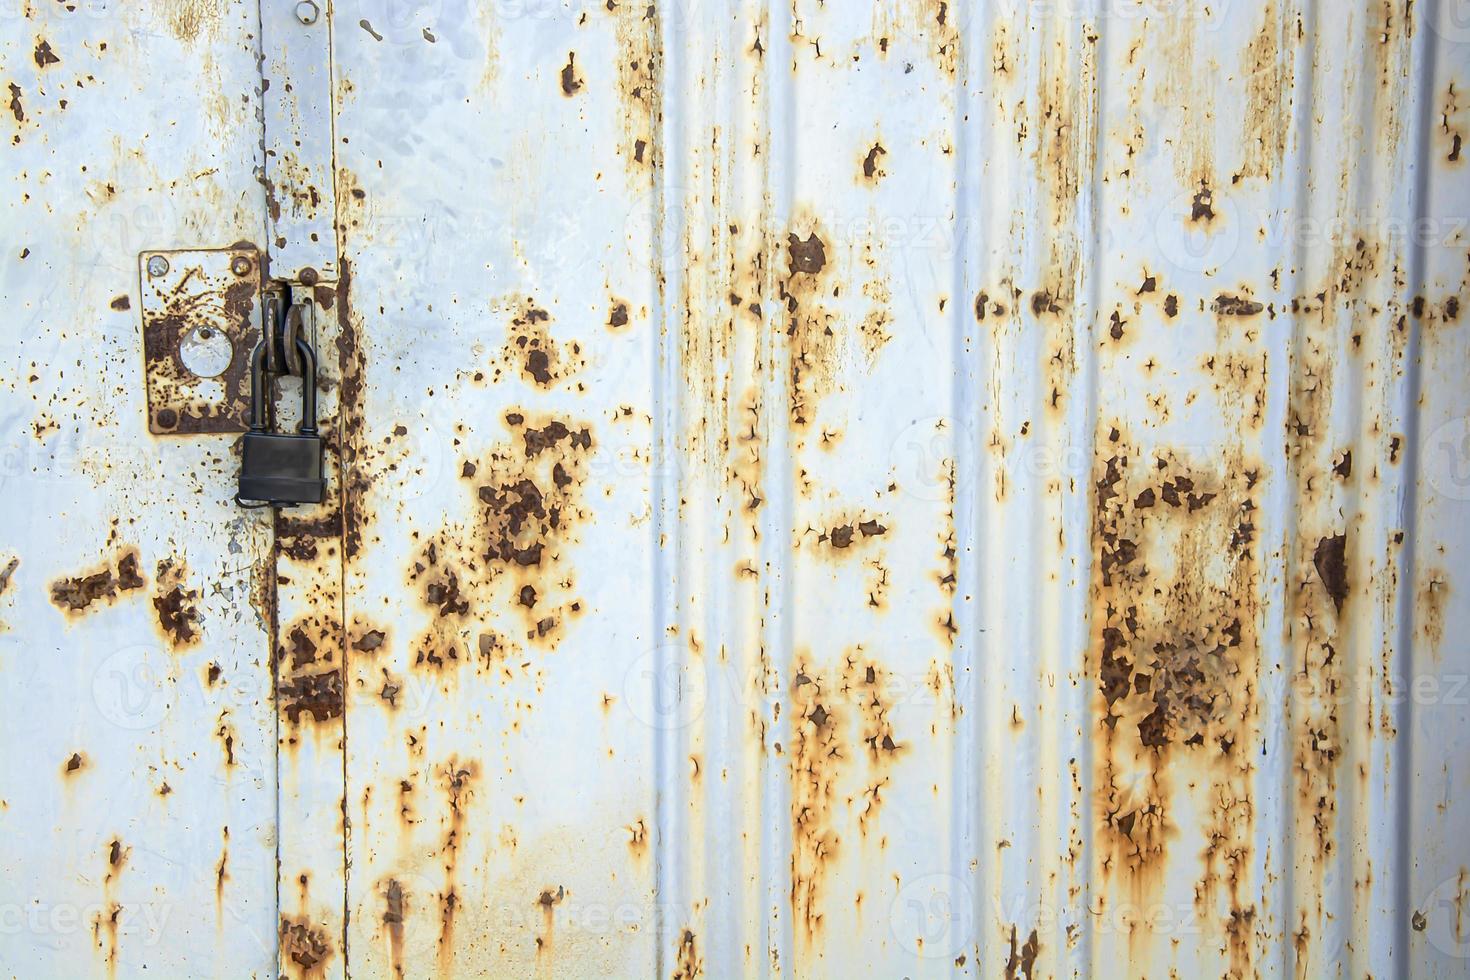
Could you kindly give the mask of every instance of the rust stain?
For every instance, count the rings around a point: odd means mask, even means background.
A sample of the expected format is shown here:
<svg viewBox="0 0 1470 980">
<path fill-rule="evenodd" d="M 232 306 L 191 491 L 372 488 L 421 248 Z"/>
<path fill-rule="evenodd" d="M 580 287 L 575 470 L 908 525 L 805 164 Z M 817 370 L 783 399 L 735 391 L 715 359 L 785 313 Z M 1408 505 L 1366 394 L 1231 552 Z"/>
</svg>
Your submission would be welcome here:
<svg viewBox="0 0 1470 980">
<path fill-rule="evenodd" d="M 535 902 L 541 911 L 543 924 L 542 933 L 536 939 L 537 957 L 550 956 L 554 951 L 555 909 L 565 898 L 566 894 L 564 886 L 543 888 Z"/>
<path fill-rule="evenodd" d="M 1313 555 L 1313 564 L 1316 569 L 1319 580 L 1331 598 L 1336 609 L 1340 614 L 1349 591 L 1348 570 L 1346 555 L 1347 539 L 1345 534 L 1340 533 L 1323 538 L 1318 542 Z"/>
<path fill-rule="evenodd" d="M 385 905 L 382 920 L 389 936 L 390 950 L 390 963 L 395 976 L 404 976 L 404 927 L 406 907 L 404 890 L 402 884 L 396 880 L 389 880 L 386 884 L 384 892 Z"/>
<path fill-rule="evenodd" d="M 686 928 L 680 933 L 672 980 L 694 980 L 704 975 L 703 961 L 698 949 L 696 937 L 692 930 Z"/>
<path fill-rule="evenodd" d="M 158 561 L 155 578 L 159 590 L 152 600 L 160 627 L 175 650 L 195 644 L 199 637 L 198 591 L 185 587 L 185 568 L 181 562 L 171 558 Z"/>
<path fill-rule="evenodd" d="M 260 290 L 259 257 L 253 245 L 243 241 L 226 250 L 197 253 L 171 253 L 172 272 L 160 279 L 151 279 L 144 271 L 142 285 L 143 344 L 150 428 L 154 434 L 240 433 L 246 431 L 249 406 L 249 355 L 259 338 L 259 330 L 251 324 Z M 231 359 L 222 372 L 206 383 L 192 373 L 182 359 L 181 344 L 191 334 L 206 339 L 216 332 L 230 342 Z M 249 272 L 242 277 L 229 269 L 231 262 L 241 257 L 249 262 Z"/>
<path fill-rule="evenodd" d="M 222 16 L 222 8 L 210 0 L 170 0 L 165 10 L 172 32 L 177 40 L 185 44 L 191 44 L 202 37 L 206 39 L 213 37 Z"/>
<path fill-rule="evenodd" d="M 292 677 L 278 685 L 277 694 L 279 708 L 293 726 L 301 724 L 304 715 L 318 723 L 341 717 L 344 707 L 342 677 L 340 669 L 334 669 L 322 674 L 305 674 Z"/>
<path fill-rule="evenodd" d="M 824 690 L 825 682 L 803 662 L 798 663 L 790 685 L 791 717 L 790 773 L 791 777 L 791 818 L 794 837 L 791 858 L 791 903 L 799 940 L 808 946 L 818 944 L 821 934 L 825 872 L 836 856 L 839 838 L 830 824 L 836 797 L 836 776 L 845 758 L 837 725 L 839 719 L 828 706 L 835 691 Z"/>
<path fill-rule="evenodd" d="M 442 770 L 443 784 L 448 812 L 448 824 L 439 857 L 445 871 L 445 884 L 440 897 L 441 911 L 441 929 L 439 939 L 439 956 L 443 975 L 453 975 L 455 917 L 459 902 L 457 880 L 457 873 L 460 843 L 467 826 L 470 805 L 473 795 L 473 784 L 479 775 L 479 764 L 451 759 Z"/>
<path fill-rule="evenodd" d="M 105 868 L 103 876 L 103 900 L 93 919 L 93 932 L 95 945 L 103 951 L 104 963 L 109 977 L 116 975 L 120 950 L 119 944 L 121 920 L 126 908 L 116 899 L 117 885 L 131 852 L 120 840 L 115 838 L 107 846 L 105 854 Z"/>
<path fill-rule="evenodd" d="M 1445 161 L 1456 166 L 1464 160 L 1463 149 L 1463 129 L 1465 122 L 1465 109 L 1460 103 L 1459 83 L 1452 79 L 1447 85 L 1440 113 L 1440 124 L 1437 128 L 1437 138 L 1441 143 Z"/>
<path fill-rule="evenodd" d="M 105 564 L 99 570 L 60 580 L 50 586 L 51 602 L 69 614 L 83 614 L 98 602 L 110 602 L 123 593 L 135 591 L 147 584 L 139 571 L 139 559 L 136 551 L 130 550 L 121 555 L 112 565 Z"/>
<path fill-rule="evenodd" d="M 1021 977 L 1031 980 L 1035 980 L 1035 963 L 1040 951 L 1037 930 L 1033 929 L 1025 942 L 1018 947 L 1018 936 L 1016 927 L 1012 926 L 1009 937 L 1009 951 L 1005 969 L 1006 980 L 1016 980 Z"/>
<path fill-rule="evenodd" d="M 871 837 L 882 844 L 876 830 L 893 767 L 909 749 L 896 732 L 890 717 L 893 677 L 860 647 L 846 654 L 837 668 L 823 672 L 800 657 L 788 693 L 790 740 L 785 749 L 779 741 L 775 748 L 789 756 L 792 831 L 790 903 L 800 946 L 817 949 L 823 941 L 824 906 L 828 874 L 838 858 L 843 826 L 853 827 L 860 839 Z"/>
<path fill-rule="evenodd" d="M 1449 600 L 1453 594 L 1447 572 L 1442 569 L 1433 568 L 1422 573 L 1423 583 L 1419 590 L 1416 603 L 1416 610 L 1420 633 L 1424 636 L 1431 650 L 1438 651 L 1444 639 L 1445 611 Z"/>
</svg>

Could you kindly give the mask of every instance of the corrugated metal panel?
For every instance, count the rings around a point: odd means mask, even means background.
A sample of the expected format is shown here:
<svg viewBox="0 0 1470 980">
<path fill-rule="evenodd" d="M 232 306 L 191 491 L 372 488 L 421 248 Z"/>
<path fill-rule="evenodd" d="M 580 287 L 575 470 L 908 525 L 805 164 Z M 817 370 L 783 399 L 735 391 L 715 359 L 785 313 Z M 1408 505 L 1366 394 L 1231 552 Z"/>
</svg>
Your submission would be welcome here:
<svg viewBox="0 0 1470 980">
<path fill-rule="evenodd" d="M 668 3 L 337 3 L 330 16 L 337 252 L 321 246 L 320 131 L 294 138 L 320 94 L 266 96 L 264 171 L 271 194 L 242 200 L 237 234 L 195 217 L 128 249 L 217 246 L 263 234 L 269 201 L 301 205 L 270 217 L 272 271 L 293 278 L 308 252 L 330 280 L 315 292 L 335 503 L 276 520 L 282 972 L 293 975 L 1459 976 L 1470 953 L 1466 793 L 1467 606 L 1456 597 L 1470 488 L 1470 397 L 1463 390 L 1470 192 L 1461 155 L 1469 32 L 1456 2 L 1184 4 L 1155 0 Z M 11 625 L 61 620 L 23 578 L 35 534 L 26 532 Z M 38 159 L 13 167 L 22 215 L 61 170 Z M 28 773 L 0 793 L 18 827 L 50 826 L 21 803 L 38 778 Z M 139 386 L 77 402 L 145 420 Z M 77 344 L 58 318 L 91 309 L 68 302 L 21 336 Z M 145 460 L 222 449 L 202 438 L 148 443 Z M 268 568 L 260 524 L 236 521 L 255 544 L 235 565 Z M 120 485 L 105 485 L 90 508 L 137 513 Z M 12 256 L 5 290 L 47 287 Z M 300 53 L 291 41 L 263 69 L 275 83 Z M 212 955 L 194 935 L 159 964 Z M 227 497 L 224 474 L 199 476 L 206 500 Z M 34 414 L 30 388 L 15 379 L 9 403 Z M 60 730 L 53 694 L 36 731 Z"/>
</svg>

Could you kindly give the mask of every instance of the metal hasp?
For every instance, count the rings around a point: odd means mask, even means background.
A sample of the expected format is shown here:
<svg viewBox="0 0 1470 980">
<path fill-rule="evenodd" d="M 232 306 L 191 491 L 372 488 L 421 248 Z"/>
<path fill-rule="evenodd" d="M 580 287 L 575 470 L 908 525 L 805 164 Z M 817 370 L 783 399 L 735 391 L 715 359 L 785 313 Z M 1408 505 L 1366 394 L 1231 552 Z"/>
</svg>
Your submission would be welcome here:
<svg viewBox="0 0 1470 980">
<path fill-rule="evenodd" d="M 302 417 L 295 434 L 273 432 L 267 389 L 269 376 L 266 367 L 268 341 L 262 339 L 252 354 L 250 428 L 242 439 L 242 460 L 237 499 L 243 506 L 259 505 L 282 506 L 320 503 L 324 495 L 321 439 L 316 426 L 316 361 L 314 352 L 304 340 L 296 338 L 295 350 L 302 367 Z"/>
<path fill-rule="evenodd" d="M 265 178 L 270 231 L 268 247 L 270 278 L 311 285 L 336 279 L 338 272 L 337 247 L 334 228 L 335 202 L 332 133 L 330 19 L 319 4 L 306 0 L 298 4 L 285 0 L 260 4 L 263 37 L 262 90 L 265 130 Z"/>
<path fill-rule="evenodd" d="M 241 244 L 227 249 L 205 250 L 146 251 L 139 258 L 142 329 L 149 426 L 154 435 L 186 435 L 204 433 L 237 433 L 245 430 L 249 402 L 248 353 L 260 340 L 260 261 L 255 245 Z"/>
</svg>

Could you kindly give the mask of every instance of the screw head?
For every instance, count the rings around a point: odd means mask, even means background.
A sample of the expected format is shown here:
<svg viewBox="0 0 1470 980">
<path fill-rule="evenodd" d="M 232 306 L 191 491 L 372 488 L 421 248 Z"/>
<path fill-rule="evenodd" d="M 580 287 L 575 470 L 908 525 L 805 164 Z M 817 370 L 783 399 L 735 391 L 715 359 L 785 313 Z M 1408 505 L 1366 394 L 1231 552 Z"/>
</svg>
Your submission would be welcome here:
<svg viewBox="0 0 1470 980">
<path fill-rule="evenodd" d="M 243 277 L 249 274 L 252 269 L 252 261 L 247 257 L 242 255 L 234 258 L 231 263 L 231 271 L 238 277 Z"/>
<path fill-rule="evenodd" d="M 170 266 L 168 261 L 163 255 L 154 255 L 148 260 L 147 267 L 149 275 L 153 277 L 160 277 L 168 273 Z"/>
<path fill-rule="evenodd" d="M 296 6 L 295 11 L 298 20 L 301 24 L 309 26 L 316 23 L 320 15 L 320 9 L 315 0 L 301 0 Z"/>
</svg>

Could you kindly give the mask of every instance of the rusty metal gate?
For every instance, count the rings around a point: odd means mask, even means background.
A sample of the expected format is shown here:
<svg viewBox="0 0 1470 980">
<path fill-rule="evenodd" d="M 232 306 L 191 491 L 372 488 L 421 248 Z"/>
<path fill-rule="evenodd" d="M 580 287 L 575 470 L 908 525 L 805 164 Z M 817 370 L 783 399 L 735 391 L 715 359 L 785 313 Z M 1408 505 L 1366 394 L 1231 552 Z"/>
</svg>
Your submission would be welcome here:
<svg viewBox="0 0 1470 980">
<path fill-rule="evenodd" d="M 1464 301 L 1470 269 L 1470 11 L 1462 0 L 640 0 L 1 0 L 3 528 L 0 547 L 0 974 L 18 977 L 828 976 L 1453 977 L 1470 963 L 1470 604 L 1470 395 Z M 276 511 L 235 504 L 252 348 L 285 322 L 315 348 L 329 503 Z M 274 383 L 284 417 L 302 381 Z"/>
</svg>

